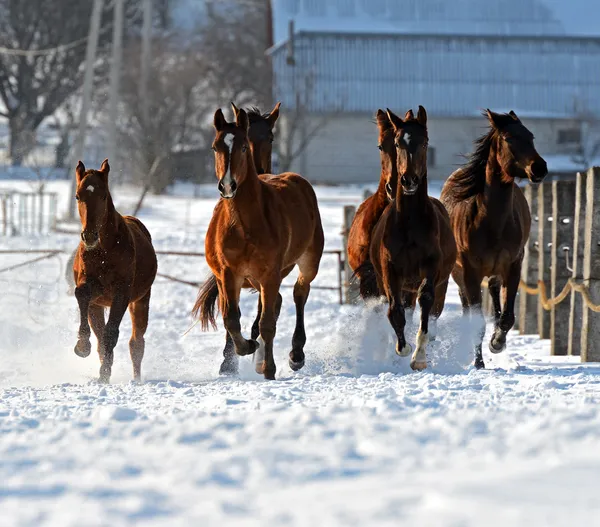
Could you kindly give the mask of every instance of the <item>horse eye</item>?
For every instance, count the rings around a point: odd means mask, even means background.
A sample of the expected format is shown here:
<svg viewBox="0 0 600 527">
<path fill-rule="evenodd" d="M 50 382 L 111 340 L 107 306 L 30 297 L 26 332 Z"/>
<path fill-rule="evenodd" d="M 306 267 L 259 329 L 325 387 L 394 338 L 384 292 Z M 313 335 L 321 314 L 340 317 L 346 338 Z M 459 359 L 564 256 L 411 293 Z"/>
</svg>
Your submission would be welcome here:
<svg viewBox="0 0 600 527">
<path fill-rule="evenodd" d="M 216 152 L 217 150 L 216 146 L 214 144 L 212 147 L 212 150 Z"/>
<path fill-rule="evenodd" d="M 242 147 L 242 153 L 245 153 L 247 149 L 247 147 L 248 146 L 244 145 Z"/>
<path fill-rule="evenodd" d="M 76 194 L 75 198 L 78 202 L 80 199 L 81 198 L 77 195 Z"/>
<path fill-rule="evenodd" d="M 383 149 L 383 148 L 381 144 L 378 144 L 378 148 L 381 152 Z"/>
</svg>

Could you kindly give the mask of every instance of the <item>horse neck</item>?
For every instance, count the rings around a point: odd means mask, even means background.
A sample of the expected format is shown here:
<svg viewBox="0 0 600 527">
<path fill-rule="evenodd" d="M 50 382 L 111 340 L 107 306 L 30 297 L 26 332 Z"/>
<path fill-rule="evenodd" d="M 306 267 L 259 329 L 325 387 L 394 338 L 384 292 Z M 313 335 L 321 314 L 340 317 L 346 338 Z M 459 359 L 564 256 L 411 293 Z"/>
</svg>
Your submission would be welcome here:
<svg viewBox="0 0 600 527">
<path fill-rule="evenodd" d="M 409 196 L 405 195 L 401 184 L 400 183 L 400 176 L 398 176 L 397 190 L 396 194 L 395 203 L 396 211 L 403 216 L 413 216 L 418 215 L 427 210 L 425 206 L 429 198 L 428 193 L 427 173 L 425 173 L 418 186 L 417 191 L 414 195 Z"/>
<path fill-rule="evenodd" d="M 110 194 L 109 192 L 107 199 L 107 209 L 106 220 L 100 229 L 99 236 L 99 241 L 101 248 L 108 249 L 113 246 L 117 239 L 120 224 L 123 220 L 115 208 Z"/>
<path fill-rule="evenodd" d="M 252 228 L 261 227 L 264 221 L 264 217 L 262 213 L 262 191 L 260 182 L 251 155 L 247 163 L 247 172 L 243 182 L 239 187 L 234 198 L 226 200 L 227 208 L 230 214 L 231 222 L 241 227 L 247 232 Z"/>
<path fill-rule="evenodd" d="M 486 181 L 483 194 L 482 203 L 487 215 L 493 219 L 493 223 L 499 227 L 503 226 L 506 219 L 512 214 L 513 196 L 514 185 L 512 179 L 498 163 L 493 150 L 487 162 L 485 175 Z"/>
</svg>

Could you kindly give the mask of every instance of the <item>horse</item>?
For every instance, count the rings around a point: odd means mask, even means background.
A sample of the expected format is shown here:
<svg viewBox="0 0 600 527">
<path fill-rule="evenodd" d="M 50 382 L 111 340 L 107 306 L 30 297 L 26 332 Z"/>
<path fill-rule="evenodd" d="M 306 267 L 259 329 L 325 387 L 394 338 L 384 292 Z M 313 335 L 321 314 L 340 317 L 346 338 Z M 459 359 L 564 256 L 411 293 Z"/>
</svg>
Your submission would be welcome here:
<svg viewBox="0 0 600 527">
<path fill-rule="evenodd" d="M 421 310 L 421 318 L 416 340 L 416 348 L 409 364 L 414 371 L 427 368 L 426 347 L 429 341 L 429 317 L 439 318 L 443 310 L 450 275 L 456 260 L 456 247 L 448 214 L 441 203 L 428 195 L 427 174 L 427 152 L 428 144 L 427 115 L 424 107 L 420 106 L 416 117 L 410 109 L 402 119 L 387 108 L 387 115 L 393 127 L 398 176 L 394 202 L 388 205 L 373 230 L 370 248 L 370 260 L 375 270 L 379 290 L 384 292 L 389 304 L 388 318 L 397 336 L 396 353 L 403 357 L 410 355 L 412 348 L 406 342 L 404 331 L 406 321 L 403 300 L 403 291 L 416 294 Z"/>
<path fill-rule="evenodd" d="M 221 198 L 216 205 L 205 239 L 206 260 L 217 281 L 219 302 L 224 324 L 233 341 L 236 354 L 243 356 L 255 353 L 255 370 L 267 379 L 275 379 L 276 367 L 273 355 L 273 343 L 281 302 L 279 291 L 282 280 L 298 264 L 299 272 L 293 294 L 296 310 L 296 325 L 292 339 L 292 350 L 289 354 L 289 365 L 294 372 L 303 367 L 305 362 L 304 346 L 306 342 L 304 323 L 304 310 L 312 282 L 317 274 L 324 246 L 324 235 L 316 195 L 309 182 L 297 174 L 288 172 L 277 176 L 257 174 L 248 142 L 248 117 L 244 109 L 239 109 L 232 103 L 236 122 L 227 122 L 220 107 L 214 114 L 215 137 L 213 146 L 218 187 Z M 240 291 L 246 281 L 261 294 L 261 310 L 258 341 L 245 339 L 241 332 L 239 302 Z M 206 298 L 199 296 L 194 309 L 207 324 L 215 325 L 214 309 L 205 303 Z"/>
<path fill-rule="evenodd" d="M 131 216 L 121 216 L 114 207 L 109 188 L 109 162 L 105 159 L 99 170 L 87 170 L 80 160 L 76 168 L 76 198 L 82 226 L 81 238 L 73 264 L 73 273 L 76 286 L 74 291 L 80 311 L 80 326 L 74 352 L 81 357 L 88 357 L 91 351 L 90 336 L 90 325 L 97 337 L 100 362 L 100 382 L 106 383 L 110 381 L 114 351 L 119 335 L 119 327 L 125 312 L 129 308 L 132 324 L 132 334 L 129 344 L 134 381 L 141 382 L 141 365 L 145 349 L 144 337 L 148 324 L 151 289 L 157 270 L 157 260 L 149 231 L 139 219 Z M 104 311 L 108 306 L 111 310 L 106 322 Z"/>
<path fill-rule="evenodd" d="M 253 161 L 258 175 L 271 174 L 272 168 L 272 144 L 274 140 L 273 130 L 279 115 L 281 103 L 278 102 L 270 113 L 261 113 L 257 107 L 250 108 L 247 112 L 249 122 L 248 139 Z M 214 311 L 214 306 L 218 297 L 218 287 L 216 277 L 211 273 L 199 291 L 197 303 L 192 312 L 192 317 L 197 317 L 199 313 L 199 305 L 210 304 L 210 309 Z M 231 336 L 226 331 L 226 340 L 223 354 L 224 358 L 219 370 L 219 375 L 235 375 L 238 371 L 238 362 Z M 259 323 L 262 310 L 260 294 L 258 298 L 257 314 L 251 329 L 251 339 L 256 340 L 259 335 Z M 204 330 L 208 329 L 208 322 L 204 318 L 203 325 Z M 250 288 L 249 283 L 245 283 L 243 288 Z"/>
<path fill-rule="evenodd" d="M 377 190 L 360 205 L 354 217 L 348 234 L 347 253 L 349 266 L 355 273 L 354 277 L 358 279 L 360 295 L 364 300 L 380 296 L 378 291 L 373 268 L 364 264 L 369 260 L 369 254 L 372 231 L 388 204 L 394 200 L 397 179 L 396 158 L 396 150 L 394 144 L 394 132 L 393 127 L 386 113 L 379 109 L 376 114 L 376 120 L 379 134 L 378 141 L 378 148 L 380 152 L 381 172 Z"/>
<path fill-rule="evenodd" d="M 476 142 L 476 147 L 467 164 L 453 173 L 442 188 L 441 199 L 449 212 L 458 249 L 458 256 L 452 275 L 458 286 L 465 317 L 471 316 L 477 323 L 479 336 L 474 343 L 475 353 L 474 366 L 478 369 L 485 367 L 482 355 L 482 343 L 485 332 L 485 322 L 481 309 L 482 295 L 481 284 L 484 277 L 489 277 L 489 291 L 493 302 L 495 327 L 489 346 L 491 353 L 499 353 L 506 348 L 506 336 L 514 323 L 514 304 L 519 285 L 525 245 L 530 234 L 531 214 L 522 191 L 514 181 L 527 178 L 533 184 L 539 184 L 547 176 L 547 164 L 534 147 L 534 137 L 512 110 L 507 114 L 494 113 L 488 109 L 484 113 L 490 124 L 490 130 Z M 501 289 L 504 302 L 502 307 L 500 299 Z"/>
</svg>

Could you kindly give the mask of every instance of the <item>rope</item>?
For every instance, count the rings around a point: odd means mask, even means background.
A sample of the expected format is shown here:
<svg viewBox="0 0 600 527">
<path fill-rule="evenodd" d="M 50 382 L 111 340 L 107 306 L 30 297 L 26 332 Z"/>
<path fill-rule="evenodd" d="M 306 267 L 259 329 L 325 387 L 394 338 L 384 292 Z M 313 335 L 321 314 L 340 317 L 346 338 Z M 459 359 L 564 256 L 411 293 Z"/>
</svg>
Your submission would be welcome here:
<svg viewBox="0 0 600 527">
<path fill-rule="evenodd" d="M 548 298 L 546 284 L 542 281 L 538 281 L 537 286 L 532 286 L 521 280 L 519 286 L 522 291 L 530 295 L 539 295 L 541 304 L 544 310 L 549 311 L 554 307 L 564 301 L 569 295 L 571 291 L 579 293 L 583 298 L 585 306 L 593 312 L 600 313 L 600 304 L 596 304 L 592 301 L 588 287 L 581 283 L 577 283 L 573 278 L 569 278 L 562 290 L 558 295 L 552 298 Z M 489 286 L 487 280 L 481 284 L 485 287 Z"/>
</svg>

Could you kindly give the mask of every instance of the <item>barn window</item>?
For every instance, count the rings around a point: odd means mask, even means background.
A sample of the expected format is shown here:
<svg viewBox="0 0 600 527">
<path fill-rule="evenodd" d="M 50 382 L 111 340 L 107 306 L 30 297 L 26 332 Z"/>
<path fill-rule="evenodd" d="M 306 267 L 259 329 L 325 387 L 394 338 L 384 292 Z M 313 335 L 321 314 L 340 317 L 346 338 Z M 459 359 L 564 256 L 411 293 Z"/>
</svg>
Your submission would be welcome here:
<svg viewBox="0 0 600 527">
<path fill-rule="evenodd" d="M 436 165 L 436 151 L 435 147 L 429 146 L 427 150 L 427 163 L 428 167 L 435 167 Z"/>
<path fill-rule="evenodd" d="M 558 131 L 558 144 L 577 144 L 581 142 L 581 130 L 578 128 L 573 128 L 569 129 L 563 129 Z"/>
</svg>

